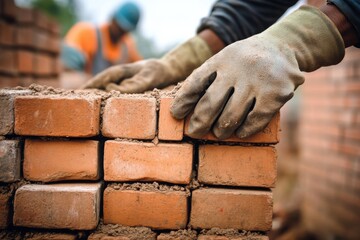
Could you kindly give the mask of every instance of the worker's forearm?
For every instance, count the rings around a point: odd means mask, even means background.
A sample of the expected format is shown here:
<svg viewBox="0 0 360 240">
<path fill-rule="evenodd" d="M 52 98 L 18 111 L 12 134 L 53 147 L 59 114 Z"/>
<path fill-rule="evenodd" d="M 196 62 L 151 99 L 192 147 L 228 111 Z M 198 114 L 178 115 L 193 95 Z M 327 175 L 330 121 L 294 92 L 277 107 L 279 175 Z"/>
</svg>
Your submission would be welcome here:
<svg viewBox="0 0 360 240">
<path fill-rule="evenodd" d="M 217 53 L 225 47 L 225 45 L 223 41 L 211 30 L 210 29 L 206 29 L 197 34 L 199 35 L 198 36 L 202 38 L 208 45 L 213 54 L 215 54 Z"/>
<path fill-rule="evenodd" d="M 355 29 L 345 16 L 336 6 L 331 4 L 323 5 L 320 9 L 323 13 L 329 17 L 336 26 L 340 33 L 344 41 L 345 47 L 353 46 L 354 45 L 359 42 L 359 39 L 357 39 L 357 35 Z"/>
</svg>

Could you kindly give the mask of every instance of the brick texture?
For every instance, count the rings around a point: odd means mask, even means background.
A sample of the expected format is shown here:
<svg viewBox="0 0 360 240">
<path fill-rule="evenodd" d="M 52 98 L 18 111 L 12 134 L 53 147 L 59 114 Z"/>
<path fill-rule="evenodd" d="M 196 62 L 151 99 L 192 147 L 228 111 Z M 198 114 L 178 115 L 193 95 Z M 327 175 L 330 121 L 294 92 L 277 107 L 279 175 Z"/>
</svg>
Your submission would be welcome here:
<svg viewBox="0 0 360 240">
<path fill-rule="evenodd" d="M 0 112 L 0 135 L 5 135 L 12 134 L 14 130 L 14 100 L 16 96 L 25 95 L 29 94 L 32 92 L 28 90 L 7 90 L 3 89 L 2 91 L 0 88 L 0 107 L 1 105 Z"/>
<path fill-rule="evenodd" d="M 99 221 L 100 203 L 100 184 L 64 184 L 42 185 L 31 184 L 23 186 L 16 191 L 14 203 L 14 215 L 13 222 L 15 226 L 46 228 L 63 229 L 88 230 L 95 229 Z"/>
<path fill-rule="evenodd" d="M 272 196 L 271 192 L 264 191 L 246 190 L 218 189 L 210 189 L 200 189 L 192 191 L 192 205 L 190 221 L 190 225 L 195 228 L 201 228 L 208 229 L 216 227 L 221 228 L 231 228 L 247 230 L 263 231 L 267 231 L 271 229 L 272 221 Z"/>
<path fill-rule="evenodd" d="M 11 207 L 10 203 L 12 194 L 9 192 L 5 193 L 0 193 L 0 229 L 4 229 L 8 227 L 10 225 L 11 221 L 10 222 L 11 216 Z M 0 191 L 2 190 L 0 186 Z"/>
<path fill-rule="evenodd" d="M 0 140 L 0 170 L 1 168 L 0 175 L 0 182 L 8 182 L 6 183 L 14 182 L 20 179 L 20 169 L 21 153 L 20 148 L 19 141 L 15 140 Z"/>
<path fill-rule="evenodd" d="M 0 72 L 2 72 L 8 74 L 16 74 L 17 72 L 17 67 L 16 69 L 17 64 L 16 59 L 16 51 L 12 49 L 10 49 L 3 47 L 0 46 Z"/>
<path fill-rule="evenodd" d="M 57 136 L 80 137 L 86 137 L 98 135 L 99 130 L 100 98 L 97 97 L 87 98 L 53 96 L 25 96 L 15 98 L 15 132 L 19 135 L 44 136 Z"/>
<path fill-rule="evenodd" d="M 155 137 L 156 127 L 156 102 L 155 98 L 145 97 L 135 97 L 131 98 L 127 97 L 119 97 L 115 98 L 112 98 L 107 101 L 104 110 L 103 119 L 102 134 L 107 137 L 131 138 L 138 139 L 152 139 Z"/>
<path fill-rule="evenodd" d="M 276 175 L 276 150 L 272 147 L 249 147 L 235 146 L 213 145 L 203 145 L 199 147 L 199 158 L 198 179 L 201 183 L 216 185 L 243 186 L 270 187 L 275 187 Z"/>
<path fill-rule="evenodd" d="M 25 142 L 23 170 L 25 179 L 33 181 L 39 181 L 48 182 L 64 180 L 99 180 L 99 166 L 98 151 L 99 143 L 96 141 L 87 140 L 81 141 L 47 141 L 27 139 Z"/>
<path fill-rule="evenodd" d="M 234 142 L 255 143 L 264 143 L 275 144 L 279 142 L 279 128 L 280 114 L 278 113 L 270 122 L 266 128 L 258 133 L 246 138 L 241 139 L 237 137 L 234 135 L 226 139 L 220 141 L 226 142 Z M 212 132 L 211 131 L 200 139 L 207 140 L 219 141 L 212 133 Z M 189 120 L 191 116 L 187 117 L 187 118 L 185 122 L 185 132 L 184 134 L 188 136 L 188 134 Z"/>
<path fill-rule="evenodd" d="M 0 45 L 4 45 L 11 46 L 14 44 L 15 38 L 15 34 L 16 30 L 14 25 L 8 23 L 0 20 Z"/>
<path fill-rule="evenodd" d="M 104 190 L 104 223 L 120 224 L 126 226 L 144 226 L 156 229 L 176 229 L 185 228 L 187 223 L 187 212 L 188 206 L 186 193 L 181 191 L 173 191 L 165 192 L 153 191 L 116 190 L 110 187 L 109 187 Z"/>
<path fill-rule="evenodd" d="M 181 184 L 188 184 L 190 181 L 190 177 L 192 169 L 193 147 L 191 144 L 174 144 L 160 143 L 156 145 L 151 143 L 116 141 L 107 141 L 105 145 L 104 164 L 104 177 L 106 181 L 157 181 Z"/>
<path fill-rule="evenodd" d="M 20 73 L 27 73 L 32 74 L 34 71 L 34 62 L 35 58 L 34 57 L 33 52 L 25 50 L 19 50 L 17 53 L 17 68 Z"/>
<path fill-rule="evenodd" d="M 174 98 L 168 97 L 162 97 L 160 100 L 159 120 L 158 137 L 161 140 L 172 140 L 181 141 L 183 138 L 184 124 L 184 120 L 178 120 L 172 117 L 171 113 L 170 112 L 170 106 L 173 99 Z"/>
</svg>

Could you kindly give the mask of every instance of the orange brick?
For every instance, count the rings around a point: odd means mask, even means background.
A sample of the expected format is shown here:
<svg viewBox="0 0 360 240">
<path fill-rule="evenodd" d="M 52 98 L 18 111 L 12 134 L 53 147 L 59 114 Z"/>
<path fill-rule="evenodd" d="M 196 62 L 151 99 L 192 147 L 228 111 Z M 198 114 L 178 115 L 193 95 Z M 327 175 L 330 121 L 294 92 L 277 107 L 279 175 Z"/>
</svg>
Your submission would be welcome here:
<svg viewBox="0 0 360 240">
<path fill-rule="evenodd" d="M 0 44 L 3 45 L 13 46 L 15 39 L 15 34 L 16 30 L 15 25 L 11 24 L 5 22 L 0 20 Z"/>
<path fill-rule="evenodd" d="M 39 54 L 39 53 L 35 55 L 35 66 L 34 71 L 35 75 L 41 76 L 48 75 L 46 76 L 53 74 L 53 66 L 54 62 L 53 58 L 49 55 L 45 54 Z"/>
<path fill-rule="evenodd" d="M 35 55 L 33 52 L 25 50 L 18 50 L 17 53 L 17 68 L 20 73 L 25 73 L 32 74 L 34 71 L 34 65 Z"/>
<path fill-rule="evenodd" d="M 41 30 L 37 29 L 37 30 L 34 34 L 34 40 L 36 48 L 36 49 L 43 50 L 48 50 L 50 41 L 49 42 L 50 38 L 49 33 L 43 30 Z"/>
<path fill-rule="evenodd" d="M 106 181 L 157 181 L 181 184 L 189 184 L 192 170 L 193 148 L 192 144 L 170 144 L 160 143 L 156 145 L 152 143 L 117 141 L 108 141 L 105 143 L 104 166 L 104 177 Z"/>
<path fill-rule="evenodd" d="M 0 47 L 0 73 L 3 72 L 9 74 L 15 74 L 17 73 L 16 54 L 16 50 L 8 49 L 9 48 Z"/>
<path fill-rule="evenodd" d="M 15 194 L 14 207 L 14 215 L 13 222 L 15 226 L 42 228 L 85 230 L 95 229 L 99 221 L 100 203 L 100 189 L 101 185 L 96 182 L 91 184 L 63 184 L 41 185 L 32 184 L 23 186 L 18 189 Z"/>
<path fill-rule="evenodd" d="M 232 228 L 237 229 L 259 231 L 267 231 L 271 229 L 272 221 L 272 193 L 267 191 L 247 190 L 217 189 L 207 188 L 209 189 L 200 189 L 192 191 L 192 203 L 190 225 L 194 228 L 210 229 L 216 227 L 226 229 Z"/>
<path fill-rule="evenodd" d="M 136 139 L 153 139 L 155 136 L 157 119 L 156 118 L 156 102 L 155 98 L 149 97 L 125 97 L 110 98 L 106 103 L 104 110 L 103 119 L 102 134 L 107 137 L 131 138 Z"/>
<path fill-rule="evenodd" d="M 172 117 L 171 113 L 170 112 L 170 106 L 173 99 L 172 97 L 162 97 L 160 100 L 159 121 L 159 127 L 158 138 L 161 140 L 179 140 L 179 141 L 183 139 L 184 124 L 184 120 L 178 120 Z"/>
<path fill-rule="evenodd" d="M 50 182 L 64 180 L 99 180 L 99 168 L 98 149 L 99 143 L 96 141 L 87 140 L 81 141 L 47 141 L 26 139 L 25 143 L 24 156 L 24 162 L 23 166 L 24 172 L 24 176 L 27 180 L 36 181 Z"/>
<path fill-rule="evenodd" d="M 204 140 L 209 140 L 225 142 L 234 142 L 255 143 L 264 143 L 275 144 L 279 142 L 279 135 L 280 125 L 279 127 L 280 114 L 277 114 L 270 122 L 266 128 L 260 132 L 256 134 L 246 138 L 241 139 L 233 135 L 230 137 L 224 140 L 220 140 L 215 137 L 211 131 L 200 139 Z M 184 134 L 188 136 L 188 134 L 189 120 L 191 116 L 190 116 L 186 119 L 185 124 L 185 132 Z"/>
<path fill-rule="evenodd" d="M 10 222 L 11 215 L 10 206 L 10 200 L 12 195 L 11 192 L 3 193 L 0 192 L 0 229 L 5 229 L 9 226 Z M 0 191 L 2 191 L 1 187 L 0 186 Z"/>
<path fill-rule="evenodd" d="M 198 180 L 203 183 L 217 185 L 242 186 L 267 187 L 274 187 L 276 180 L 276 150 L 272 147 L 251 147 L 235 146 L 213 145 L 203 145 L 199 147 L 199 159 Z"/>
<path fill-rule="evenodd" d="M 104 192 L 104 223 L 120 224 L 126 226 L 144 226 L 156 229 L 178 229 L 186 227 L 188 214 L 187 212 L 188 206 L 186 193 L 182 191 L 145 191 L 123 190 L 115 190 L 109 186 Z"/>
<path fill-rule="evenodd" d="M 15 133 L 19 135 L 42 136 L 84 137 L 88 137 L 97 135 L 99 131 L 100 97 L 82 97 L 60 96 L 55 95 L 51 96 L 35 96 L 17 97 L 15 100 Z"/>
<path fill-rule="evenodd" d="M 33 26 L 28 26 L 26 27 L 17 27 L 16 36 L 16 41 L 15 41 L 17 46 L 27 47 L 30 48 L 34 48 L 35 46 L 34 40 L 35 36 L 35 28 L 31 27 Z"/>
<path fill-rule="evenodd" d="M 247 236 L 229 237 L 225 236 L 207 235 L 199 235 L 198 240 L 268 240 L 270 239 L 266 236 Z"/>
</svg>

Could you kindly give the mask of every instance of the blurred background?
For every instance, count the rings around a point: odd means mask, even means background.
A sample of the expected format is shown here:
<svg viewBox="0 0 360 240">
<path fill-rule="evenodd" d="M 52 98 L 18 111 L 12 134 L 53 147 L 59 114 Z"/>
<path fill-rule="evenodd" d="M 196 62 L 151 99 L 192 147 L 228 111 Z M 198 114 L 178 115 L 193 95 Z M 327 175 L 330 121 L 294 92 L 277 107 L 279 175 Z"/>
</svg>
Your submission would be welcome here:
<svg viewBox="0 0 360 240">
<path fill-rule="evenodd" d="M 347 49 L 345 59 L 336 66 L 323 68 L 313 73 L 307 74 L 305 84 L 298 89 L 295 96 L 281 111 L 281 142 L 277 145 L 278 153 L 278 175 L 277 186 L 274 190 L 274 218 L 271 239 L 360 239 L 360 50 L 352 47 Z M 6 18 L 0 21 L 0 87 L 30 86 L 31 82 L 56 87 L 71 86 L 61 80 L 65 72 L 60 60 L 60 46 L 63 38 L 76 22 L 83 21 L 99 24 L 109 21 L 116 7 L 126 1 L 116 0 L 99 1 L 95 0 L 15 0 L 16 5 L 22 9 L 20 14 L 10 7 L 4 8 Z M 208 15 L 215 0 L 192 1 L 188 0 L 169 1 L 163 0 L 133 0 L 141 7 L 141 17 L 137 28 L 133 35 L 139 51 L 143 58 L 160 57 L 170 49 L 194 35 L 201 18 Z M 295 8 L 305 3 L 320 7 L 326 1 L 318 0 L 300 1 Z M 70 79 L 67 74 L 64 79 Z"/>
</svg>

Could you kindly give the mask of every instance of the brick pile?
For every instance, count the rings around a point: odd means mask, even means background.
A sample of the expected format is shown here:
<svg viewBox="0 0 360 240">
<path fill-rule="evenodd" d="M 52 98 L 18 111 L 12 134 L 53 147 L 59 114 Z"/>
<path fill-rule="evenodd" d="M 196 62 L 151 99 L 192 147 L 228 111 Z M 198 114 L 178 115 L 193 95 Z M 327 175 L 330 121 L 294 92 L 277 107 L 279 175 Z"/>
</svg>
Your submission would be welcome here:
<svg viewBox="0 0 360 240">
<path fill-rule="evenodd" d="M 301 151 L 300 174 L 300 182 L 304 192 L 304 202 L 302 208 L 305 222 L 309 228 L 329 239 L 358 239 L 360 235 L 359 223 L 360 219 L 360 166 L 359 162 L 360 148 L 360 50 L 353 48 L 349 48 L 343 61 L 336 66 L 321 69 L 306 76 L 306 82 L 302 89 L 303 97 L 300 124 L 300 147 Z"/>
<path fill-rule="evenodd" d="M 223 240 L 230 239 L 268 239 L 266 233 L 272 227 L 272 192 L 276 179 L 276 151 L 273 145 L 278 142 L 279 115 L 275 116 L 269 126 L 261 132 L 246 139 L 230 138 L 225 141 L 217 141 L 211 134 L 201 139 L 192 139 L 186 135 L 187 121 L 173 120 L 169 110 L 173 94 L 155 92 L 139 95 L 122 95 L 115 92 L 109 93 L 82 91 L 67 91 L 33 86 L 29 89 L 1 90 L 0 97 L 1 110 L 0 119 L 0 161 L 1 199 L 0 226 L 4 230 L 0 235 L 20 234 L 26 239 L 46 239 L 45 235 L 65 239 L 156 239 L 160 240 L 197 239 Z"/>
<path fill-rule="evenodd" d="M 13 0 L 2 0 L 0 3 L 0 88 L 7 87 L 24 86 L 28 86 L 33 83 L 55 87 L 59 86 L 58 76 L 60 72 L 60 58 L 59 58 L 60 44 L 59 25 L 41 12 L 31 9 L 17 7 Z"/>
</svg>

